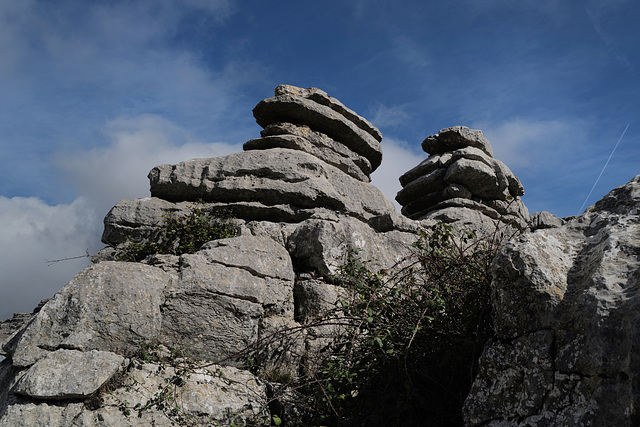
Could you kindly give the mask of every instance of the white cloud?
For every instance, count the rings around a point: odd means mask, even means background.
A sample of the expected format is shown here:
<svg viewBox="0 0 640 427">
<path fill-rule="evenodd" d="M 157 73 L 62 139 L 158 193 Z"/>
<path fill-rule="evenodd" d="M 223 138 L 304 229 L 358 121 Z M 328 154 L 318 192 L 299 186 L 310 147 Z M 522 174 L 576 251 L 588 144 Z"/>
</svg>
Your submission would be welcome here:
<svg viewBox="0 0 640 427">
<path fill-rule="evenodd" d="M 381 103 L 377 103 L 374 108 L 373 118 L 370 120 L 374 125 L 379 128 L 391 127 L 406 124 L 410 118 L 410 115 L 404 110 L 404 106 L 394 106 L 388 107 Z"/>
<path fill-rule="evenodd" d="M 383 161 L 381 165 L 372 175 L 372 184 L 381 190 L 386 197 L 393 201 L 399 211 L 401 206 L 395 201 L 395 197 L 398 191 L 402 188 L 399 182 L 399 177 L 406 172 L 416 166 L 427 157 L 427 153 L 419 153 L 409 148 L 407 144 L 401 141 L 385 137 L 382 142 L 383 154 Z"/>
<path fill-rule="evenodd" d="M 82 198 L 68 205 L 49 206 L 38 198 L 7 198 L 0 195 L 0 243 L 0 270 L 2 274 L 0 281 L 0 319 L 10 318 L 13 312 L 30 312 L 41 299 L 52 297 L 60 288 L 88 264 L 88 258 L 52 263 L 46 261 L 83 255 L 87 250 L 92 251 L 98 249 L 100 219 L 96 216 L 94 211 Z"/>
<path fill-rule="evenodd" d="M 66 180 L 75 186 L 77 194 L 86 199 L 97 212 L 103 215 L 120 199 L 145 197 L 149 196 L 149 184 L 146 175 L 155 166 L 166 163 L 176 163 L 193 158 L 202 158 L 215 157 L 241 151 L 241 145 L 221 142 L 210 142 L 196 141 L 188 132 L 166 119 L 153 115 L 144 115 L 133 118 L 119 118 L 108 123 L 106 127 L 107 145 L 93 150 L 58 153 L 55 157 L 55 162 L 61 170 Z"/>
<path fill-rule="evenodd" d="M 539 169 L 550 162 L 556 161 L 571 154 L 575 157 L 580 151 L 580 146 L 587 138 L 585 124 L 577 120 L 542 120 L 523 118 L 516 118 L 497 123 L 487 122 L 474 122 L 471 127 L 482 130 L 485 136 L 491 143 L 495 157 L 514 169 Z"/>
</svg>

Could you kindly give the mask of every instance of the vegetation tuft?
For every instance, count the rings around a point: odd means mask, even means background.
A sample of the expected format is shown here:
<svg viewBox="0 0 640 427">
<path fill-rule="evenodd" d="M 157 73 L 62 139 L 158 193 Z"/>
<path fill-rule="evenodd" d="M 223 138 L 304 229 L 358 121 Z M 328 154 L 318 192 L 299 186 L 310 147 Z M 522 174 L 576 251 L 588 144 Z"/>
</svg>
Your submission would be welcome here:
<svg viewBox="0 0 640 427">
<path fill-rule="evenodd" d="M 180 216 L 170 214 L 163 216 L 163 221 L 161 225 L 159 235 L 152 241 L 148 240 L 140 242 L 128 242 L 116 252 L 116 260 L 133 262 L 140 261 L 151 255 L 160 254 L 168 254 L 179 255 L 197 252 L 206 242 L 224 238 L 235 237 L 237 233 L 236 228 L 226 213 L 212 213 L 205 210 L 203 201 L 193 205 L 189 214 Z"/>
</svg>

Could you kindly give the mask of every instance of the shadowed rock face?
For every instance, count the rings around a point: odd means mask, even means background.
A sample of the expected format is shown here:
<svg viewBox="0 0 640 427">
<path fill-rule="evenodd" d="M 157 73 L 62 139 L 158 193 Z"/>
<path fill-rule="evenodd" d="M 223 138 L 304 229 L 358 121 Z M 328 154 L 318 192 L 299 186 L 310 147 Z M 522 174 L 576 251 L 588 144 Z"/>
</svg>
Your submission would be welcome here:
<svg viewBox="0 0 640 427">
<path fill-rule="evenodd" d="M 640 389 L 638 380 L 640 373 L 640 174 L 625 185 L 614 190 L 581 215 L 524 235 L 506 245 L 494 260 L 492 290 L 496 340 L 485 349 L 480 362 L 480 371 L 465 405 L 465 419 L 469 426 L 536 426 L 561 425 L 624 426 L 639 425 Z"/>
<path fill-rule="evenodd" d="M 427 137 L 421 146 L 430 156 L 418 165 L 400 177 L 402 187 L 395 199 L 403 206 L 402 213 L 410 218 L 429 223 L 440 221 L 457 225 L 463 228 L 482 229 L 490 230 L 497 223 L 511 224 L 517 228 L 526 228 L 529 221 L 529 213 L 519 197 L 524 195 L 524 190 L 518 179 L 504 163 L 493 158 L 493 152 L 490 144 L 479 130 L 472 130 L 461 125 L 441 130 L 438 134 Z"/>
</svg>

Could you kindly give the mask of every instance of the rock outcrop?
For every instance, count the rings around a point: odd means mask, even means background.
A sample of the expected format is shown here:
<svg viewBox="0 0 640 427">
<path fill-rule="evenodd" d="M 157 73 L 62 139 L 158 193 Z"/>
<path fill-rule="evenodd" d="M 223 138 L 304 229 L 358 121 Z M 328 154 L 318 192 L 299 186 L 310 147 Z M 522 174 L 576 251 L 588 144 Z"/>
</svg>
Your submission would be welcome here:
<svg viewBox="0 0 640 427">
<path fill-rule="evenodd" d="M 175 165 L 161 165 L 150 171 L 151 198 L 121 201 L 106 215 L 103 242 L 115 247 L 137 242 L 157 240 L 167 215 L 187 216 L 197 200 L 205 212 L 227 211 L 235 218 L 238 236 L 209 242 L 192 255 L 151 255 L 141 262 L 131 263 L 112 260 L 113 248 L 101 252 L 93 264 L 68 283 L 21 328 L 2 343 L 7 358 L 0 366 L 1 383 L 7 384 L 0 395 L 0 426 L 22 422 L 31 425 L 172 425 L 177 417 L 151 390 L 163 390 L 167 383 L 179 389 L 179 416 L 201 424 L 213 422 L 263 422 L 275 400 L 267 396 L 270 385 L 241 366 L 249 354 L 278 375 L 296 375 L 303 363 L 313 363 L 332 328 L 302 328 L 325 310 L 335 307 L 343 292 L 325 279 L 333 275 L 351 250 L 360 250 L 360 256 L 382 268 L 390 268 L 408 254 L 418 225 L 399 216 L 390 201 L 370 183 L 369 175 L 381 163 L 380 133 L 374 126 L 321 90 L 278 86 L 275 97 L 260 102 L 253 113 L 264 129 L 262 137 L 245 143 L 244 152 L 218 158 L 189 160 Z M 166 349 L 187 348 L 191 357 L 203 362 L 184 373 L 181 358 L 170 363 L 139 354 L 151 342 Z M 278 340 L 274 339 L 282 331 L 298 331 Z"/>
<path fill-rule="evenodd" d="M 529 212 L 519 197 L 524 195 L 524 190 L 519 180 L 504 163 L 494 158 L 490 143 L 479 130 L 472 130 L 461 125 L 440 130 L 438 134 L 427 137 L 422 144 L 423 150 L 431 155 L 418 165 L 400 177 L 400 182 L 403 187 L 397 194 L 396 199 L 402 206 L 402 213 L 410 218 L 428 223 L 443 222 L 453 224 L 459 227 L 491 231 L 498 223 L 507 224 L 520 229 L 528 228 Z"/>
<path fill-rule="evenodd" d="M 631 426 L 640 424 L 640 340 L 640 174 L 627 184 L 612 191 L 583 214 L 523 235 L 503 248 L 493 263 L 493 291 L 494 323 L 497 337 L 485 350 L 480 360 L 480 371 L 465 406 L 466 423 L 471 426 Z"/>
<path fill-rule="evenodd" d="M 525 193 L 519 181 L 503 163 L 493 158 L 492 148 L 481 132 L 457 125 L 425 139 L 422 147 L 431 156 L 400 178 L 403 189 L 397 195 L 404 216 L 368 181 L 381 161 L 381 134 L 367 121 L 321 90 L 279 86 L 273 97 L 258 103 L 253 114 L 263 129 L 261 137 L 245 143 L 243 153 L 158 166 L 150 172 L 151 198 L 121 201 L 105 216 L 103 241 L 111 246 L 97 255 L 92 264 L 29 315 L 20 315 L 0 325 L 0 346 L 6 359 L 0 362 L 0 426 L 207 425 L 270 425 L 277 414 L 286 426 L 303 424 L 302 408 L 290 404 L 296 394 L 281 383 L 318 367 L 323 347 L 345 328 L 343 323 L 313 323 L 326 311 L 342 312 L 346 291 L 331 280 L 354 249 L 383 276 L 410 255 L 416 232 L 440 220 L 467 229 L 490 231 L 501 225 L 526 232 L 504 246 L 493 263 L 492 299 L 496 336 L 483 351 L 478 375 L 463 411 L 468 426 L 640 425 L 640 363 L 638 341 L 640 334 L 640 176 L 612 192 L 581 216 L 559 219 L 547 212 L 530 215 L 519 197 Z M 189 216 L 195 201 L 202 212 L 231 212 L 238 235 L 208 242 L 192 254 L 152 254 L 139 262 L 115 261 L 114 253 L 133 242 L 158 242 L 167 216 Z"/>
</svg>

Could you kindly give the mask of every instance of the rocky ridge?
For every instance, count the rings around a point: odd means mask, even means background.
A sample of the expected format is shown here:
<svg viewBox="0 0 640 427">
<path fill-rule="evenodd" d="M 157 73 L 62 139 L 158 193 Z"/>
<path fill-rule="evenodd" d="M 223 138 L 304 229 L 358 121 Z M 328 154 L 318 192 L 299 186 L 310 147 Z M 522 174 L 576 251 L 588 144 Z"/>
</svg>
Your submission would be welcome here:
<svg viewBox="0 0 640 427">
<path fill-rule="evenodd" d="M 30 316 L 19 316 L 5 328 L 8 336 L 0 345 L 7 357 L 0 365 L 0 426 L 27 425 L 40 426 L 157 425 L 270 422 L 277 413 L 285 424 L 301 420 L 301 413 L 276 391 L 279 378 L 294 375 L 315 361 L 323 345 L 336 333 L 332 327 L 304 327 L 343 298 L 343 290 L 328 280 L 352 249 L 381 269 L 390 269 L 408 255 L 417 231 L 438 221 L 484 230 L 503 225 L 526 230 L 523 235 L 505 246 L 493 264 L 493 301 L 497 338 L 484 349 L 478 377 L 464 407 L 467 425 L 637 425 L 639 363 L 635 360 L 637 312 L 640 176 L 605 197 L 582 216 L 562 219 L 545 212 L 530 215 L 519 197 L 524 193 L 521 183 L 503 163 L 493 158 L 491 146 L 481 132 L 456 125 L 424 140 L 423 147 L 431 156 L 401 177 L 402 190 L 397 196 L 406 217 L 397 214 L 391 202 L 369 183 L 369 175 L 381 163 L 380 134 L 374 126 L 320 89 L 278 86 L 273 97 L 258 103 L 253 114 L 263 129 L 261 137 L 244 143 L 244 152 L 211 159 L 198 159 L 154 168 L 149 174 L 152 198 L 121 201 L 106 215 L 103 241 L 113 247 L 156 239 L 166 214 L 186 215 L 198 199 L 205 211 L 231 211 L 239 235 L 207 243 L 194 254 L 150 256 L 140 263 L 113 261 L 113 248 L 102 251 L 95 261 Z M 259 349 L 254 355 L 266 369 L 259 376 L 242 366 L 239 356 L 249 348 Z M 186 348 L 202 362 L 184 372 L 185 357 L 174 348 Z M 275 331 L 289 331 L 285 338 L 273 339 Z M 180 407 L 170 411 L 168 402 Z"/>
</svg>

